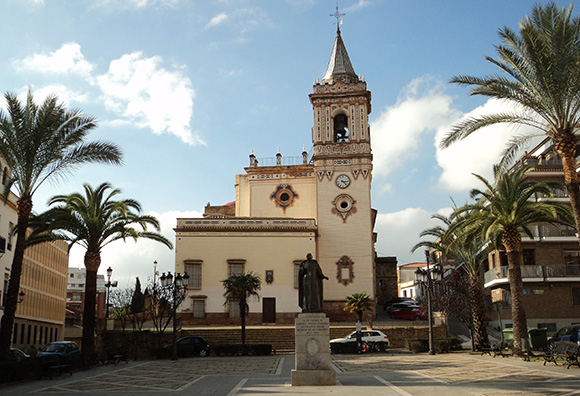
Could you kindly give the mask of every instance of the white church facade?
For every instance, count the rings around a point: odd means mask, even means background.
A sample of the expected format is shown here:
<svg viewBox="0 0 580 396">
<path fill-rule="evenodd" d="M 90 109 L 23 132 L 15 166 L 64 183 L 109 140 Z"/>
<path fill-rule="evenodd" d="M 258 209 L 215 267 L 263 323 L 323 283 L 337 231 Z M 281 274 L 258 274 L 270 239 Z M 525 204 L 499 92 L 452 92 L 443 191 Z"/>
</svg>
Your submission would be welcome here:
<svg viewBox="0 0 580 396">
<path fill-rule="evenodd" d="M 369 123 L 371 95 L 364 80 L 356 75 L 338 28 L 330 60 L 324 78 L 315 84 L 309 97 L 313 107 L 312 150 L 311 159 L 305 149 L 297 164 L 287 165 L 279 152 L 275 163 L 264 167 L 252 152 L 246 172 L 236 176 L 235 202 L 221 206 L 207 206 L 203 218 L 178 218 L 176 229 L 176 256 L 175 271 L 189 274 L 188 298 L 180 307 L 184 323 L 203 324 L 239 323 L 238 303 L 225 301 L 222 280 L 234 273 L 253 272 L 261 278 L 260 300 L 249 300 L 249 323 L 292 323 L 299 312 L 297 274 L 299 265 L 311 252 L 329 279 L 324 281 L 323 310 L 332 320 L 353 318 L 343 311 L 346 296 L 362 292 L 375 296 L 375 275 L 374 227 L 376 212 L 371 206 L 372 159 Z"/>
</svg>

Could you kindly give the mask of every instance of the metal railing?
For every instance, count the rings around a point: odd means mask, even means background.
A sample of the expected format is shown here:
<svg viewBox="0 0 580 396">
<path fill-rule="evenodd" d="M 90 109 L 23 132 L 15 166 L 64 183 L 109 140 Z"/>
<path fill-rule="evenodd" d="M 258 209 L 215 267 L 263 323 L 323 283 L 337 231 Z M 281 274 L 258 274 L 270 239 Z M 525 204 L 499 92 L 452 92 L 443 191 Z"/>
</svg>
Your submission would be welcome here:
<svg viewBox="0 0 580 396">
<path fill-rule="evenodd" d="M 550 278 L 580 277 L 580 264 L 572 264 L 570 265 L 547 265 L 543 266 L 539 265 L 525 265 L 521 267 L 522 278 L 533 279 L 539 281 L 544 281 Z M 509 280 L 508 266 L 502 266 L 501 267 L 490 270 L 485 273 L 484 278 L 486 284 L 495 280 Z"/>
</svg>

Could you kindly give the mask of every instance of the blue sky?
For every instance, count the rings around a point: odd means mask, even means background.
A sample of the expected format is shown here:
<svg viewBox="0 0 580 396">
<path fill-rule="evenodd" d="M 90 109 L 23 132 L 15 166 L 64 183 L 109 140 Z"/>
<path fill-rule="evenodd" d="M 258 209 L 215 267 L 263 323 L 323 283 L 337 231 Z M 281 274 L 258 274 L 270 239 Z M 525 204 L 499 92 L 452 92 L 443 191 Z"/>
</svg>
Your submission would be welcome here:
<svg viewBox="0 0 580 396">
<path fill-rule="evenodd" d="M 106 180 L 123 191 L 123 197 L 138 199 L 145 210 L 161 218 L 165 235 L 174 240 L 175 217 L 200 216 L 207 201 L 217 205 L 235 200 L 235 174 L 242 173 L 252 148 L 258 158 L 274 157 L 279 146 L 283 156 L 299 156 L 304 145 L 311 150 L 312 109 L 308 98 L 314 80 L 324 75 L 336 33 L 335 1 L 309 0 L 3 0 L 0 4 L 0 54 L 0 90 L 24 95 L 29 85 L 39 100 L 53 92 L 69 106 L 98 117 L 99 127 L 89 137 L 116 142 L 124 150 L 124 166 L 87 166 L 57 184 L 44 185 L 34 197 L 35 211 L 42 211 L 51 195 L 81 191 L 84 181 L 96 186 Z M 447 84 L 452 75 L 465 74 L 480 76 L 496 72 L 483 56 L 495 56 L 494 45 L 499 44 L 498 29 L 507 26 L 516 30 L 520 19 L 530 12 L 534 2 L 519 0 L 489 0 L 476 2 L 460 0 L 351 0 L 338 2 L 344 15 L 341 32 L 356 73 L 364 75 L 372 95 L 371 134 L 374 163 L 372 204 L 379 211 L 377 252 L 384 256 L 397 256 L 400 264 L 423 260 L 423 253 L 410 254 L 421 230 L 433 225 L 429 215 L 450 210 L 450 195 L 460 203 L 467 199 L 469 189 L 479 187 L 471 172 L 489 176 L 511 130 L 501 127 L 490 128 L 443 152 L 436 145 L 449 126 L 463 117 L 502 108 L 505 104 L 469 97 L 466 89 Z M 147 278 L 153 272 L 152 262 L 157 259 L 161 272 L 174 268 L 174 252 L 150 242 L 130 243 L 111 246 L 104 251 L 100 273 L 111 266 L 117 279 Z M 73 249 L 70 266 L 82 266 L 82 252 Z"/>
</svg>

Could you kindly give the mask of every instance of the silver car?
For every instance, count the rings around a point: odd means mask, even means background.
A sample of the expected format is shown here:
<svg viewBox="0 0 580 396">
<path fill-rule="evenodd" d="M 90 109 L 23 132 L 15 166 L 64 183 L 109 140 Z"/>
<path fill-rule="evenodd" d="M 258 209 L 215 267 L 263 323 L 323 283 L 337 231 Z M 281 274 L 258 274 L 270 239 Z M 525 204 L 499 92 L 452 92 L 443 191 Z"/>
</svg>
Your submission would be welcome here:
<svg viewBox="0 0 580 396">
<path fill-rule="evenodd" d="M 373 351 L 379 352 L 384 350 L 390 346 L 390 342 L 388 336 L 381 331 L 377 330 L 362 330 L 362 341 L 367 344 L 367 348 Z M 332 350 L 332 344 L 339 344 L 352 342 L 356 342 L 356 330 L 343 338 L 334 339 L 330 341 L 331 347 Z"/>
</svg>

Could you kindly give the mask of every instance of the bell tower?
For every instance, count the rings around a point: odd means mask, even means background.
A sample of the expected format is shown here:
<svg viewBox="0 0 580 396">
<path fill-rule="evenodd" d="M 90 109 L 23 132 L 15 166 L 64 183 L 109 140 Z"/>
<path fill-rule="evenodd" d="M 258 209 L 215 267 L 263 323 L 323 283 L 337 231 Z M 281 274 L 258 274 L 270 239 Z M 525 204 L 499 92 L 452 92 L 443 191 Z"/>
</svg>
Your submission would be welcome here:
<svg viewBox="0 0 580 396">
<path fill-rule="evenodd" d="M 343 309 L 345 296 L 364 291 L 374 299 L 374 242 L 373 231 L 375 212 L 371 207 L 372 158 L 368 117 L 371 111 L 371 95 L 363 78 L 357 76 L 352 65 L 338 27 L 329 63 L 322 81 L 316 81 L 313 87 L 313 93 L 309 95 L 314 114 L 312 137 L 314 148 L 313 161 L 317 190 L 317 206 L 318 244 L 317 259 L 324 272 L 330 279 L 324 287 L 325 310 Z"/>
</svg>

